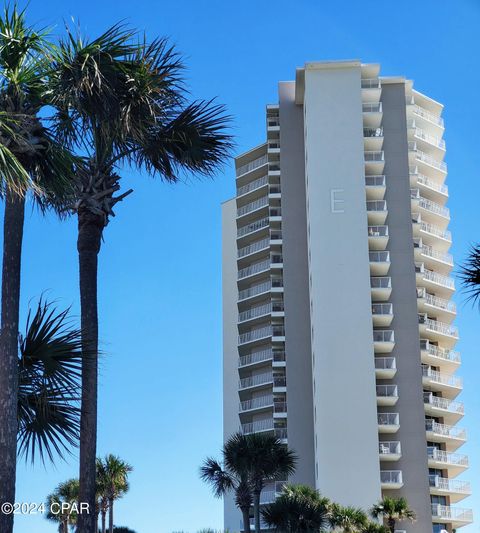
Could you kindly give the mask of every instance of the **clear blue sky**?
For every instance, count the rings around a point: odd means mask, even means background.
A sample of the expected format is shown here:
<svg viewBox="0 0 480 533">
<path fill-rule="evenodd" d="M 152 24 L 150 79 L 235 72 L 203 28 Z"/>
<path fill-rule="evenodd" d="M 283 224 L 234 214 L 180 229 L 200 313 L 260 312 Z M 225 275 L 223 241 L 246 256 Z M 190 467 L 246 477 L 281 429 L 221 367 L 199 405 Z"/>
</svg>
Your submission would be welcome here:
<svg viewBox="0 0 480 533">
<path fill-rule="evenodd" d="M 116 506 L 116 524 L 130 526 L 139 533 L 194 532 L 203 527 L 222 527 L 221 504 L 198 479 L 198 467 L 205 455 L 217 453 L 221 445 L 222 422 L 221 359 L 221 288 L 220 203 L 234 194 L 234 176 L 231 162 L 215 181 L 171 187 L 144 177 L 125 173 L 125 187 L 133 186 L 136 192 L 117 208 L 117 216 L 106 229 L 99 274 L 100 333 L 104 354 L 100 371 L 99 454 L 117 453 L 134 466 L 129 495 Z M 439 1 L 407 0 L 362 1 L 284 0 L 211 1 L 98 0 L 30 0 L 29 19 L 42 25 L 56 24 L 55 32 L 62 33 L 62 20 L 75 16 L 92 36 L 122 18 L 153 36 L 168 35 L 187 58 L 192 91 L 197 97 L 218 97 L 235 117 L 235 133 L 239 152 L 264 140 L 264 104 L 276 102 L 277 81 L 293 79 L 296 67 L 310 60 L 360 58 L 365 62 L 381 62 L 383 75 L 405 75 L 415 80 L 415 87 L 445 104 L 447 153 L 455 260 L 463 259 L 470 243 L 480 237 L 478 169 L 480 165 L 479 134 L 480 40 L 480 0 Z M 78 312 L 76 237 L 75 221 L 60 223 L 52 216 L 43 217 L 28 212 L 24 250 L 22 298 L 23 316 L 30 298 L 37 298 L 44 290 Z M 466 411 L 462 425 L 468 429 L 470 441 L 463 451 L 470 455 L 472 466 L 464 477 L 472 482 L 476 495 L 460 504 L 475 509 L 479 523 L 461 530 L 470 533 L 480 531 L 479 420 L 480 397 L 478 393 L 480 312 L 462 304 L 463 297 L 458 295 L 461 342 Z M 19 466 L 17 501 L 39 502 L 62 480 L 77 475 L 75 458 L 68 463 L 46 468 Z M 17 519 L 15 533 L 54 533 L 56 527 L 38 516 Z"/>
</svg>

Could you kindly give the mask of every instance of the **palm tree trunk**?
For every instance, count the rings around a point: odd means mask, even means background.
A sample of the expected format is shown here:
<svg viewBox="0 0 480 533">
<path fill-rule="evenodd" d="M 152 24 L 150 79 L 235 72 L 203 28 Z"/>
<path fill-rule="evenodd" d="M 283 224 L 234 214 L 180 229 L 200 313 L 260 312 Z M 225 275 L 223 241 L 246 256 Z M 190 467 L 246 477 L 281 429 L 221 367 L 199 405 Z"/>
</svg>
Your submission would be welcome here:
<svg viewBox="0 0 480 533">
<path fill-rule="evenodd" d="M 395 529 L 396 523 L 395 519 L 390 517 L 387 521 L 388 523 L 388 527 L 391 533 L 395 533 Z"/>
<path fill-rule="evenodd" d="M 5 202 L 1 302 L 0 363 L 0 504 L 7 502 L 14 503 L 15 497 L 17 435 L 18 357 L 19 311 L 20 287 L 21 259 L 25 205 L 25 199 L 7 191 Z M 13 533 L 13 514 L 0 513 L 0 532 L 5 533 Z"/>
<path fill-rule="evenodd" d="M 102 529 L 102 533 L 106 533 L 106 509 L 102 509 L 101 514 Z"/>
<path fill-rule="evenodd" d="M 113 509 L 114 501 L 112 497 L 110 500 L 109 498 L 109 533 L 113 533 L 113 529 L 114 525 L 113 520 Z"/>
<path fill-rule="evenodd" d="M 255 522 L 255 533 L 260 533 L 261 528 L 260 523 L 260 494 L 261 490 L 256 489 L 253 493 L 254 518 Z"/>
<path fill-rule="evenodd" d="M 98 371 L 98 323 L 97 300 L 97 282 L 98 256 L 103 228 L 103 218 L 93 214 L 86 210 L 82 210 L 78 215 L 78 233 L 77 248 L 79 256 L 80 291 L 83 360 L 82 371 L 82 388 L 80 442 L 80 460 L 79 477 L 80 485 L 79 502 L 88 504 L 89 513 L 79 513 L 77 533 L 92 533 L 94 528 L 96 493 L 96 449 L 97 427 L 97 393 Z"/>
<path fill-rule="evenodd" d="M 247 508 L 243 508 L 241 509 L 243 520 L 243 526 L 244 533 L 250 533 L 251 530 L 250 525 L 250 509 L 249 507 Z"/>
<path fill-rule="evenodd" d="M 96 510 L 95 519 L 95 533 L 99 533 L 99 528 L 98 524 L 99 516 L 99 512 L 100 511 Z"/>
</svg>

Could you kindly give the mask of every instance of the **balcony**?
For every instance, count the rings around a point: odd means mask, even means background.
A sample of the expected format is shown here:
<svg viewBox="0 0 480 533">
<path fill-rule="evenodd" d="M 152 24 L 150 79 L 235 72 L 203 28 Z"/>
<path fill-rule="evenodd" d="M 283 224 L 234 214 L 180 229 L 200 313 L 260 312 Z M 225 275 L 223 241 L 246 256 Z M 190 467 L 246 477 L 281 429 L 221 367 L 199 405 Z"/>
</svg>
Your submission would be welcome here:
<svg viewBox="0 0 480 533">
<path fill-rule="evenodd" d="M 434 475 L 430 475 L 429 478 L 430 494 L 437 495 L 444 495 L 449 496 L 452 503 L 456 503 L 471 495 L 471 488 L 469 482 L 455 480 Z"/>
<path fill-rule="evenodd" d="M 390 267 L 390 255 L 388 251 L 369 251 L 370 272 L 371 276 L 383 276 L 387 275 Z"/>
<path fill-rule="evenodd" d="M 430 364 L 444 368 L 449 371 L 453 372 L 459 365 L 461 361 L 460 354 L 455 351 L 443 348 L 433 344 L 428 339 L 420 339 L 420 346 L 422 359 L 422 363 Z"/>
<path fill-rule="evenodd" d="M 263 317 L 270 316 L 275 317 L 279 317 L 284 316 L 284 310 L 283 301 L 274 301 L 266 304 L 250 308 L 246 310 L 239 313 L 238 318 L 238 323 L 243 323 L 247 322 Z"/>
<path fill-rule="evenodd" d="M 459 428 L 456 426 L 448 425 L 439 423 L 431 419 L 426 419 L 425 424 L 427 441 L 432 442 L 444 443 L 447 452 L 451 452 L 456 450 L 466 442 L 466 437 L 467 437 L 465 429 Z"/>
<path fill-rule="evenodd" d="M 390 297 L 392 289 L 391 281 L 391 277 L 370 277 L 371 285 L 372 301 L 387 301 Z"/>
<path fill-rule="evenodd" d="M 269 176 L 265 175 L 247 184 L 242 186 L 237 189 L 237 198 L 245 195 L 252 192 L 257 191 L 268 185 L 268 177 Z"/>
<path fill-rule="evenodd" d="M 269 325 L 264 327 L 256 329 L 250 331 L 239 335 L 238 340 L 238 344 L 241 345 L 252 343 L 263 340 L 270 337 L 275 341 L 275 337 L 280 338 L 276 340 L 284 340 L 285 332 L 283 326 L 277 325 Z"/>
<path fill-rule="evenodd" d="M 269 154 L 279 154 L 280 152 L 280 144 L 279 139 L 269 139 L 267 145 L 267 150 Z"/>
<path fill-rule="evenodd" d="M 396 404 L 398 400 L 398 389 L 397 385 L 376 385 L 376 389 L 377 405 L 382 406 L 392 406 Z"/>
<path fill-rule="evenodd" d="M 422 195 L 430 199 L 439 203 L 444 203 L 448 198 L 448 187 L 445 185 L 429 178 L 423 174 L 418 172 L 418 167 L 410 167 L 410 183 L 412 187 L 418 186 L 422 193 Z"/>
<path fill-rule="evenodd" d="M 241 166 L 236 169 L 236 173 L 237 179 L 248 173 L 261 167 L 268 163 L 268 159 L 267 155 L 262 155 L 262 156 L 252 161 Z"/>
<path fill-rule="evenodd" d="M 255 388 L 264 387 L 268 385 L 273 385 L 273 372 L 269 371 L 264 373 L 258 374 L 244 378 L 239 380 L 239 389 L 241 390 Z"/>
<path fill-rule="evenodd" d="M 370 250 L 385 250 L 388 243 L 389 237 L 388 230 L 388 226 L 382 225 L 378 226 L 368 226 L 368 238 L 369 246 Z"/>
<path fill-rule="evenodd" d="M 413 154 L 413 159 L 419 167 L 419 169 L 422 173 L 426 173 L 434 179 L 436 179 L 442 184 L 444 180 L 448 170 L 446 163 L 435 158 L 418 149 L 415 142 L 412 146 L 409 142 L 409 148 Z"/>
<path fill-rule="evenodd" d="M 243 424 L 242 423 L 241 429 L 244 434 L 248 434 L 257 433 L 268 431 L 274 431 L 274 422 L 273 418 L 267 418 L 269 419 L 260 420 Z"/>
<path fill-rule="evenodd" d="M 455 290 L 455 283 L 453 278 L 425 268 L 424 263 L 416 263 L 415 267 L 417 286 L 426 290 L 431 290 L 441 298 L 442 297 L 450 299 Z"/>
<path fill-rule="evenodd" d="M 372 151 L 381 150 L 383 143 L 383 127 L 377 128 L 363 128 L 364 144 L 364 149 L 367 151 Z"/>
<path fill-rule="evenodd" d="M 426 337 L 434 341 L 441 341 L 447 348 L 451 348 L 458 341 L 458 330 L 455 326 L 429 318 L 424 314 L 418 314 L 420 332 L 422 337 Z"/>
<path fill-rule="evenodd" d="M 379 78 L 366 78 L 361 80 L 361 84 L 362 102 L 379 102 L 381 94 L 381 84 Z"/>
<path fill-rule="evenodd" d="M 260 231 L 264 229 L 269 227 L 269 219 L 270 218 L 266 217 L 259 220 L 257 220 L 246 225 L 242 226 L 237 229 L 237 240 L 251 235 L 252 234 Z"/>
<path fill-rule="evenodd" d="M 381 225 L 385 224 L 388 213 L 386 200 L 378 200 L 376 201 L 367 201 L 366 205 L 368 220 L 368 225 Z"/>
<path fill-rule="evenodd" d="M 268 196 L 263 196 L 237 209 L 237 218 L 241 218 L 251 214 L 256 213 L 263 209 L 267 208 L 269 204 Z"/>
<path fill-rule="evenodd" d="M 391 490 L 400 489 L 403 485 L 402 471 L 398 470 L 381 470 L 380 475 L 381 473 L 381 486 L 382 490 Z"/>
<path fill-rule="evenodd" d="M 430 392 L 424 392 L 424 405 L 426 414 L 432 416 L 443 417 L 447 424 L 454 424 L 464 416 L 464 406 L 462 402 L 460 402 L 437 396 Z"/>
<path fill-rule="evenodd" d="M 457 528 L 473 522 L 473 515 L 472 510 L 437 504 L 432 504 L 432 517 L 435 522 L 447 523 L 451 523 L 453 528 Z"/>
<path fill-rule="evenodd" d="M 419 263 L 423 262 L 427 269 L 436 271 L 444 275 L 449 273 L 453 267 L 453 258 L 451 254 L 437 250 L 431 246 L 424 245 L 421 239 L 414 239 L 414 250 L 415 260 Z"/>
<path fill-rule="evenodd" d="M 429 468 L 436 468 L 444 470 L 447 469 L 450 477 L 455 477 L 465 471 L 469 466 L 469 459 L 465 454 L 451 453 L 432 446 L 427 447 L 428 463 Z"/>
<path fill-rule="evenodd" d="M 377 174 L 382 173 L 385 165 L 384 156 L 384 151 L 364 151 L 365 170 L 366 174 Z"/>
<path fill-rule="evenodd" d="M 367 200 L 373 201 L 374 200 L 383 200 L 386 190 L 386 182 L 385 175 L 371 175 L 365 177 L 366 193 Z"/>
<path fill-rule="evenodd" d="M 425 387 L 429 387 L 437 391 L 440 391 L 449 398 L 454 398 L 461 392 L 463 385 L 462 379 L 454 375 L 441 372 L 434 370 L 427 366 L 422 366 L 422 379 Z"/>
<path fill-rule="evenodd" d="M 242 280 L 256 275 L 261 274 L 267 271 L 272 267 L 270 258 L 265 260 L 255 263 L 249 266 L 239 270 L 237 276 L 237 280 Z"/>
<path fill-rule="evenodd" d="M 394 330 L 374 330 L 373 333 L 374 347 L 375 353 L 391 353 L 395 345 L 394 334 Z"/>
<path fill-rule="evenodd" d="M 417 299 L 418 309 L 420 313 L 434 312 L 439 319 L 443 321 L 451 321 L 455 318 L 456 312 L 456 306 L 454 302 L 448 299 L 442 298 L 429 293 L 425 288 L 417 288 Z"/>
<path fill-rule="evenodd" d="M 445 252 L 450 248 L 452 241 L 451 232 L 433 224 L 423 222 L 419 214 L 414 212 L 412 219 L 413 227 L 413 233 L 414 237 L 420 237 L 425 244 L 438 249 L 440 251 Z"/>
<path fill-rule="evenodd" d="M 253 352 L 239 357 L 238 364 L 239 368 L 251 367 L 264 364 L 266 362 L 271 362 L 274 367 L 285 366 L 285 352 L 282 350 L 274 350 L 271 348 Z"/>
<path fill-rule="evenodd" d="M 251 298 L 255 298 L 266 293 L 271 291 L 273 287 L 272 288 L 272 283 L 270 280 L 259 284 L 254 285 L 246 289 L 239 291 L 238 296 L 238 301 L 243 301 Z M 277 289 L 283 289 L 280 285 Z"/>
<path fill-rule="evenodd" d="M 426 152 L 436 158 L 441 160 L 445 156 L 446 145 L 441 136 L 432 134 L 419 127 L 415 121 L 409 121 L 407 125 L 409 135 L 417 144 L 421 150 Z"/>
<path fill-rule="evenodd" d="M 267 117 L 267 129 L 270 131 L 279 131 L 280 123 L 279 116 L 277 115 L 275 116 L 271 116 Z"/>
<path fill-rule="evenodd" d="M 375 357 L 375 373 L 377 379 L 392 379 L 395 375 L 397 370 L 396 367 L 396 361 L 395 357 Z"/>
<path fill-rule="evenodd" d="M 391 323 L 393 319 L 393 305 L 390 303 L 372 303 L 372 315 L 373 323 L 374 327 L 388 327 Z"/>
<path fill-rule="evenodd" d="M 449 222 L 450 218 L 450 214 L 449 209 L 439 204 L 425 198 L 420 195 L 420 189 L 411 189 L 411 200 L 412 210 L 416 212 L 420 212 L 423 220 L 428 223 L 436 225 L 442 229 L 445 229 Z"/>
<path fill-rule="evenodd" d="M 369 128 L 378 128 L 381 126 L 382 116 L 382 106 L 381 102 L 377 102 L 373 103 L 362 103 L 363 121 L 364 127 Z"/>
<path fill-rule="evenodd" d="M 247 400 L 240 402 L 239 407 L 239 412 L 242 413 L 256 411 L 262 411 L 270 409 L 273 409 L 273 396 L 274 395 L 271 394 Z"/>
<path fill-rule="evenodd" d="M 395 433 L 400 429 L 399 414 L 397 413 L 377 413 L 377 417 L 378 429 L 379 433 Z"/>
<path fill-rule="evenodd" d="M 401 445 L 399 441 L 379 441 L 379 447 L 380 461 L 398 461 L 401 457 Z"/>
</svg>

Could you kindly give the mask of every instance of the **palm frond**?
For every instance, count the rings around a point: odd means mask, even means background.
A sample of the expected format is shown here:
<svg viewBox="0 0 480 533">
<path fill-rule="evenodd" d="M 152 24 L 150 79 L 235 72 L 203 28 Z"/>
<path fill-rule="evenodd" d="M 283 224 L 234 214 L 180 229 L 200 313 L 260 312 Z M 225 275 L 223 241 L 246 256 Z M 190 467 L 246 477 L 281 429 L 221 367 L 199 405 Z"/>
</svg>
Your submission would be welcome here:
<svg viewBox="0 0 480 533">
<path fill-rule="evenodd" d="M 233 489 L 235 485 L 234 480 L 231 474 L 225 470 L 219 462 L 212 458 L 207 458 L 204 462 L 200 469 L 200 478 L 211 486 L 215 497 L 219 498 L 224 496 L 229 491 Z"/>
<path fill-rule="evenodd" d="M 462 266 L 459 273 L 459 277 L 463 286 L 463 290 L 467 295 L 467 300 L 471 301 L 475 305 L 480 305 L 480 244 L 471 246 L 466 261 Z"/>
</svg>

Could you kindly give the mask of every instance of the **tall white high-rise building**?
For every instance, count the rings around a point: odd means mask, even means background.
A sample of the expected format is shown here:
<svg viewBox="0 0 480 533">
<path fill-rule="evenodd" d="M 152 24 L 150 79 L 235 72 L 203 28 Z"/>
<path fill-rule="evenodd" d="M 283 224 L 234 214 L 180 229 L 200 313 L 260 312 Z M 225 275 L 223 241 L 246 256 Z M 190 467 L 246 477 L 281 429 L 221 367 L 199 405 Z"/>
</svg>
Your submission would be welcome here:
<svg viewBox="0 0 480 533">
<path fill-rule="evenodd" d="M 402 523 L 398 529 L 409 533 L 449 532 L 472 521 L 472 511 L 456 505 L 470 494 L 469 482 L 458 479 L 468 467 L 468 458 L 459 451 L 467 436 L 458 425 L 465 408 L 458 399 L 463 383 L 456 374 L 461 357 L 454 349 L 459 333 L 452 323 L 456 316 L 450 245 L 447 175 L 441 104 L 413 89 L 413 81 L 400 77 L 379 77 L 379 65 L 357 61 L 311 62 L 296 70 L 296 81 L 280 82 L 278 103 L 266 107 L 266 142 L 236 158 L 236 198 L 223 203 L 224 394 L 224 439 L 236 431 L 274 433 L 300 456 L 297 471 L 290 481 L 308 484 L 338 503 L 368 509 L 383 496 L 406 497 L 418 516 L 414 524 Z M 233 531 L 241 530 L 241 517 L 231 496 L 225 501 L 225 526 Z M 269 484 L 262 495 L 263 504 L 272 501 L 282 486 L 279 482 Z"/>
</svg>

